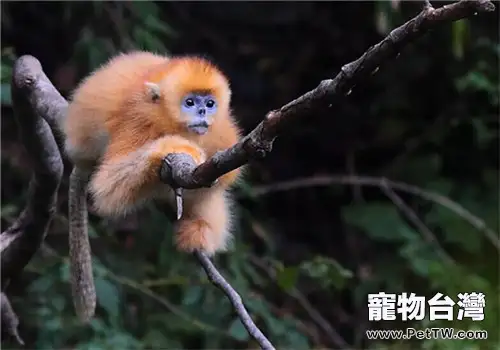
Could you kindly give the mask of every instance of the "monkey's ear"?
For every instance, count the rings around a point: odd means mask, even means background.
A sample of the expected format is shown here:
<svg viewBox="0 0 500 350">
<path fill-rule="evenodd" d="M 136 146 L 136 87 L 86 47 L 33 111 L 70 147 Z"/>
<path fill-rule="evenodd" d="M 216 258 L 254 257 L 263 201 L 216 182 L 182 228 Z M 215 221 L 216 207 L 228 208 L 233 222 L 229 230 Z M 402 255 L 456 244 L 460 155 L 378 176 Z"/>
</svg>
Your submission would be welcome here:
<svg viewBox="0 0 500 350">
<path fill-rule="evenodd" d="M 161 97 L 161 91 L 159 85 L 151 82 L 145 82 L 145 86 L 147 90 L 147 94 L 149 98 L 151 98 L 152 101 L 155 102 Z"/>
</svg>

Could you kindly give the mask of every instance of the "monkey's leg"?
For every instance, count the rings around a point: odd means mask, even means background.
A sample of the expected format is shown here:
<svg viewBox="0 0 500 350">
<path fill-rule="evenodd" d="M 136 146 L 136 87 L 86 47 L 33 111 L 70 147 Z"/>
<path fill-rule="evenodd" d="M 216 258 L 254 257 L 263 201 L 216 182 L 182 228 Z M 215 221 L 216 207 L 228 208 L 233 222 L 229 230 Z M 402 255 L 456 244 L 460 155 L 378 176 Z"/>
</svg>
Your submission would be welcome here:
<svg viewBox="0 0 500 350">
<path fill-rule="evenodd" d="M 170 153 L 187 153 L 194 159 L 196 164 L 202 163 L 206 158 L 203 150 L 194 143 L 177 135 L 167 135 L 147 143 L 141 147 L 129 150 L 128 138 L 122 138 L 116 142 L 112 141 L 102 159 L 89 184 L 89 189 L 93 198 L 93 202 L 96 213 L 102 216 L 119 216 L 130 212 L 165 192 L 171 193 L 171 187 L 160 182 L 159 171 L 165 156 Z"/>
<path fill-rule="evenodd" d="M 91 249 L 88 234 L 87 190 L 90 174 L 87 170 L 84 170 L 75 165 L 70 176 L 69 195 L 69 246 L 70 266 L 71 286 L 74 306 L 78 317 L 84 322 L 89 321 L 94 315 L 96 303 L 96 295 L 93 276 L 91 256 Z"/>
<path fill-rule="evenodd" d="M 223 189 L 202 189 L 191 191 L 186 191 L 185 200 L 185 211 L 184 215 L 177 224 L 176 233 L 176 241 L 177 247 L 181 250 L 190 252 L 196 249 L 200 249 L 211 255 L 217 252 L 224 251 L 231 237 L 230 230 L 231 218 L 229 200 L 229 194 Z"/>
</svg>

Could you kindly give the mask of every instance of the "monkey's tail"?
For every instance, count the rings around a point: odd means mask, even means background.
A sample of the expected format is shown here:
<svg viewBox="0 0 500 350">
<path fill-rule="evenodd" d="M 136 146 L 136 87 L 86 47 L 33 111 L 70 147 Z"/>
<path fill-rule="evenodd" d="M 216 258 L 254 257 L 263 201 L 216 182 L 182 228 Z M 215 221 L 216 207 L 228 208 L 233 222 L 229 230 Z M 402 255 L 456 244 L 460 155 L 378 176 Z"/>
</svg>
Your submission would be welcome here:
<svg viewBox="0 0 500 350">
<path fill-rule="evenodd" d="M 93 316 L 95 312 L 96 302 L 96 295 L 92 267 L 91 250 L 88 233 L 87 192 L 87 186 L 89 179 L 89 173 L 75 166 L 70 176 L 69 201 L 69 247 L 71 286 L 74 306 L 77 314 L 81 321 L 88 322 Z"/>
</svg>

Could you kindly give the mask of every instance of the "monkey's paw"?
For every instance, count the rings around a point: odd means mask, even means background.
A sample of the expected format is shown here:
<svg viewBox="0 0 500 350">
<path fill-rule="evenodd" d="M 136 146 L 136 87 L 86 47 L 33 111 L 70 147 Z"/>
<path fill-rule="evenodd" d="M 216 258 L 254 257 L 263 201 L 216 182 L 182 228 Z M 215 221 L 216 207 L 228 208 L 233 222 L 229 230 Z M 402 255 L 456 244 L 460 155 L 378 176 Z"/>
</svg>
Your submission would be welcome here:
<svg viewBox="0 0 500 350">
<path fill-rule="evenodd" d="M 206 154 L 199 146 L 192 142 L 182 137 L 178 136 L 168 136 L 158 140 L 157 147 L 155 147 L 157 154 L 162 158 L 166 156 L 171 153 L 184 153 L 190 155 L 193 159 L 196 165 L 203 163 L 206 159 Z"/>
<path fill-rule="evenodd" d="M 176 245 L 179 250 L 187 252 L 192 252 L 195 250 L 201 250 L 212 256 L 218 249 L 219 244 L 217 242 L 216 236 L 212 229 L 206 221 L 202 219 L 182 219 L 178 222 L 176 238 Z"/>
</svg>

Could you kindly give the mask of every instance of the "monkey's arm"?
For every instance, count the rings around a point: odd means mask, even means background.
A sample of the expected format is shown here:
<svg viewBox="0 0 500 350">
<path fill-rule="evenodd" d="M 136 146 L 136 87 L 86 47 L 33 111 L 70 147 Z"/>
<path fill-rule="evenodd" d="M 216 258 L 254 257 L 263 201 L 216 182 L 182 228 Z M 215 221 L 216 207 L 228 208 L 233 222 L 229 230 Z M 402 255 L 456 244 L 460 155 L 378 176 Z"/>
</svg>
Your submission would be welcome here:
<svg viewBox="0 0 500 350">
<path fill-rule="evenodd" d="M 75 165 L 70 176 L 69 193 L 69 247 L 70 267 L 71 285 L 73 300 L 76 312 L 78 316 L 83 322 L 87 322 L 94 315 L 96 303 L 96 295 L 92 269 L 91 252 L 87 226 L 88 222 L 87 205 L 87 188 L 90 172 L 77 165 Z"/>
<path fill-rule="evenodd" d="M 150 199 L 164 196 L 171 191 L 170 187 L 160 182 L 159 171 L 163 158 L 170 153 L 185 153 L 190 155 L 198 165 L 206 159 L 205 153 L 195 144 L 179 136 L 169 135 L 148 143 L 130 152 L 125 151 L 130 148 L 127 138 L 120 138 L 120 142 L 111 142 L 102 162 L 90 183 L 90 190 L 93 197 L 95 209 L 101 215 L 120 215 L 126 213 Z"/>
</svg>

